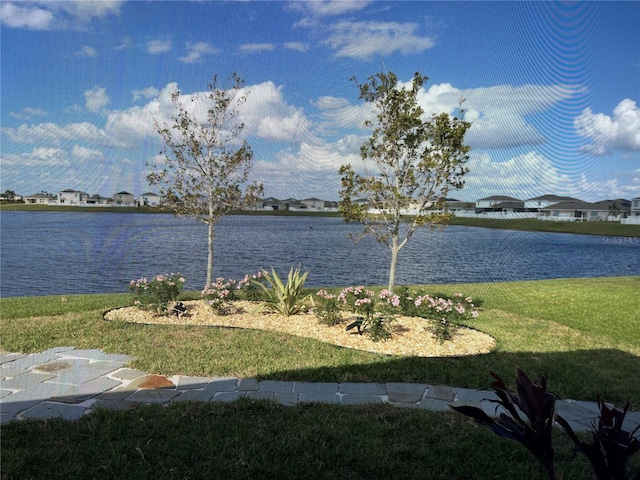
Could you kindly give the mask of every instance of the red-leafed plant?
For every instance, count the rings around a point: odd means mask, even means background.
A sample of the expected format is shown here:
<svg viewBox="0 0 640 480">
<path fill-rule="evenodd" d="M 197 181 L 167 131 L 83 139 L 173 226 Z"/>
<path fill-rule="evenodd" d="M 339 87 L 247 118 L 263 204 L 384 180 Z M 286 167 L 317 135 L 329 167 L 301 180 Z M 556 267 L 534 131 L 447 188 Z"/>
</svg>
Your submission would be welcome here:
<svg viewBox="0 0 640 480">
<path fill-rule="evenodd" d="M 530 451 L 542 464 L 552 480 L 556 478 L 554 463 L 554 452 L 551 438 L 556 398 L 554 394 L 547 391 L 546 375 L 542 375 L 533 383 L 522 370 L 517 369 L 517 393 L 511 392 L 501 377 L 491 371 L 495 380 L 491 385 L 499 399 L 494 401 L 507 412 L 500 413 L 497 419 L 490 416 L 479 408 L 471 406 L 450 406 L 455 410 L 474 419 L 478 423 L 486 426 L 498 435 L 518 441 Z"/>
<path fill-rule="evenodd" d="M 598 399 L 600 414 L 593 426 L 591 443 L 581 441 L 564 418 L 555 414 L 556 395 L 547 391 L 547 375 L 540 375 L 534 383 L 521 370 L 517 369 L 517 393 L 510 392 L 504 381 L 494 373 L 490 373 L 496 380 L 491 384 L 499 400 L 492 400 L 505 410 L 499 414 L 498 418 L 493 418 L 479 408 L 471 406 L 450 406 L 455 410 L 474 419 L 478 423 L 486 426 L 498 435 L 518 441 L 530 451 L 543 465 L 551 480 L 556 479 L 552 441 L 552 429 L 554 420 L 560 424 L 575 444 L 578 450 L 583 452 L 590 461 L 597 480 L 629 480 L 627 466 L 631 457 L 640 450 L 640 440 L 636 435 L 640 427 L 630 432 L 622 430 L 622 425 L 629 406 L 628 402 L 623 411 L 608 407 L 602 400 Z M 640 480 L 639 473 L 634 480 Z"/>
<path fill-rule="evenodd" d="M 599 397 L 597 401 L 600 412 L 599 421 L 593 423 L 592 435 L 592 442 L 583 442 L 578 438 L 569 424 L 563 417 L 557 415 L 556 419 L 576 445 L 577 449 L 585 454 L 590 462 L 596 476 L 597 480 L 626 480 L 630 478 L 626 473 L 629 460 L 636 452 L 640 451 L 640 440 L 634 435 L 640 430 L 640 426 L 630 432 L 621 429 L 629 406 L 628 402 L 622 411 L 615 408 L 609 408 Z M 640 480 L 640 473 L 636 476 L 636 480 Z"/>
</svg>

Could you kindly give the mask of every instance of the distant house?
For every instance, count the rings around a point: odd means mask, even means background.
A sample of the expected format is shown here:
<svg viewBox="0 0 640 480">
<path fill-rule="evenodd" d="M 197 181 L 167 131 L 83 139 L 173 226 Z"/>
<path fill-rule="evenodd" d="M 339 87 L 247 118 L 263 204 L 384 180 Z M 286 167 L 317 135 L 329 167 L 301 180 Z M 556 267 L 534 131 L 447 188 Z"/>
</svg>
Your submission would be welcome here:
<svg viewBox="0 0 640 480">
<path fill-rule="evenodd" d="M 289 198 L 281 201 L 283 205 L 285 210 L 297 211 L 308 210 L 308 208 L 306 204 L 296 199 L 292 198 Z"/>
<path fill-rule="evenodd" d="M 632 217 L 640 216 L 640 197 L 636 197 L 631 200 L 631 204 L 629 216 L 634 216 Z"/>
<path fill-rule="evenodd" d="M 315 198 L 306 198 L 308 199 L 301 200 L 301 203 L 305 205 L 309 210 L 313 210 L 320 211 L 324 209 L 325 205 L 325 201 Z"/>
<path fill-rule="evenodd" d="M 84 204 L 86 200 L 89 196 L 86 192 L 78 191 L 71 189 L 67 189 L 59 192 L 57 197 L 57 201 L 59 205 L 79 205 Z"/>
<path fill-rule="evenodd" d="M 325 201 L 324 210 L 326 211 L 333 212 L 337 212 L 338 210 L 338 202 L 336 201 Z"/>
<path fill-rule="evenodd" d="M 546 207 L 540 210 L 539 219 L 544 220 L 577 221 L 617 221 L 628 216 L 631 209 L 631 201 L 624 199 L 618 199 L 614 200 L 605 200 L 592 203 L 579 201 L 575 202 L 563 202 Z M 619 215 L 612 215 L 614 207 L 618 210 Z"/>
<path fill-rule="evenodd" d="M 113 204 L 119 206 L 135 206 L 135 200 L 134 195 L 125 191 L 114 194 L 113 200 Z"/>
<path fill-rule="evenodd" d="M 461 201 L 454 199 L 446 199 L 446 209 L 450 212 L 454 214 L 471 214 L 475 213 L 475 202 L 467 202 Z"/>
<path fill-rule="evenodd" d="M 489 212 L 520 211 L 524 211 L 524 201 L 518 199 L 513 197 L 496 195 L 496 196 L 485 197 L 476 201 L 476 213 Z"/>
<path fill-rule="evenodd" d="M 140 198 L 140 203 L 145 206 L 159 206 L 161 203 L 161 196 L 152 192 L 148 192 L 143 194 L 142 194 Z"/>
<path fill-rule="evenodd" d="M 284 210 L 284 205 L 281 201 L 276 198 L 272 197 L 271 197 L 264 199 L 261 204 L 263 210 Z"/>
<path fill-rule="evenodd" d="M 94 194 L 87 197 L 85 201 L 85 204 L 90 206 L 103 205 L 108 205 L 112 203 L 112 199 L 107 197 L 103 197 L 98 194 Z"/>
<path fill-rule="evenodd" d="M 57 205 L 57 197 L 54 195 L 46 193 L 40 193 L 31 195 L 24 197 L 24 202 L 28 204 L 53 205 Z"/>
<path fill-rule="evenodd" d="M 571 197 L 566 196 L 550 195 L 545 195 L 525 200 L 524 204 L 524 208 L 528 211 L 532 211 L 534 212 L 546 207 L 563 202 L 582 202 L 582 200 Z"/>
<path fill-rule="evenodd" d="M 20 195 L 14 193 L 13 195 L 9 194 L 10 195 L 5 195 L 5 193 L 0 193 L 0 200 L 5 201 L 15 202 L 19 202 L 24 201 L 24 198 Z"/>
</svg>

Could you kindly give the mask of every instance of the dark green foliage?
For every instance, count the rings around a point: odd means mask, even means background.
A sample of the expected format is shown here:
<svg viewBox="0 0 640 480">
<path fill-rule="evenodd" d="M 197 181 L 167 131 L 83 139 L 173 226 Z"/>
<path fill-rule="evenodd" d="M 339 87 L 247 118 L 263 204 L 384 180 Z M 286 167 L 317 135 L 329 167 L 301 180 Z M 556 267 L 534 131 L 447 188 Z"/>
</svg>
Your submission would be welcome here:
<svg viewBox="0 0 640 480">
<path fill-rule="evenodd" d="M 584 442 L 578 438 L 569 424 L 563 417 L 557 414 L 556 419 L 574 442 L 577 449 L 586 455 L 590 462 L 598 480 L 626 480 L 630 478 L 627 474 L 627 466 L 631 457 L 640 450 L 640 438 L 634 435 L 640 430 L 638 426 L 632 433 L 621 429 L 629 406 L 628 402 L 622 411 L 615 408 L 609 408 L 599 397 L 598 404 L 600 414 L 597 424 L 593 424 L 592 437 L 592 442 Z M 640 472 L 635 478 L 640 480 Z"/>
<path fill-rule="evenodd" d="M 554 462 L 553 435 L 553 425 L 554 419 L 561 425 L 575 444 L 577 449 L 585 454 L 591 464 L 597 480 L 629 480 L 627 466 L 631 457 L 640 450 L 640 440 L 634 436 L 640 427 L 630 433 L 621 429 L 629 404 L 622 411 L 608 408 L 603 401 L 598 399 L 600 414 L 597 424 L 593 426 L 592 442 L 585 442 L 578 437 L 565 419 L 555 413 L 556 395 L 547 391 L 546 375 L 542 375 L 533 383 L 522 370 L 517 369 L 517 393 L 511 392 L 501 378 L 492 372 L 495 381 L 491 384 L 499 399 L 494 401 L 508 413 L 501 412 L 497 420 L 491 417 L 479 408 L 470 406 L 450 406 L 455 410 L 474 419 L 478 423 L 487 427 L 497 435 L 517 441 L 526 447 L 543 466 L 551 480 L 557 478 Z M 634 479 L 640 480 L 640 472 Z M 525 414 L 526 421 L 520 414 Z"/>
<path fill-rule="evenodd" d="M 291 267 L 285 283 L 272 267 L 271 274 L 264 269 L 259 280 L 250 280 L 254 285 L 262 290 L 266 298 L 265 302 L 260 308 L 260 310 L 273 313 L 277 313 L 284 316 L 289 316 L 304 312 L 308 309 L 313 300 L 310 295 L 303 296 L 303 287 L 310 271 L 301 272 L 300 266 L 295 269 Z"/>
<path fill-rule="evenodd" d="M 134 293 L 134 304 L 139 307 L 146 310 L 152 310 L 159 314 L 164 315 L 168 313 L 170 305 L 177 300 L 182 290 L 185 280 L 179 273 L 167 275 L 158 275 L 149 281 L 146 277 L 131 281 L 128 288 Z"/>
<path fill-rule="evenodd" d="M 417 228 L 426 225 L 433 227 L 447 223 L 451 216 L 446 210 L 446 199 L 450 191 L 462 188 L 464 184 L 463 177 L 468 171 L 466 165 L 470 148 L 464 144 L 464 136 L 471 124 L 463 119 L 463 111 L 453 118 L 446 113 L 432 115 L 428 120 L 424 120 L 424 111 L 418 100 L 419 91 L 429 78 L 416 72 L 410 85 L 403 87 L 393 72 L 372 75 L 365 84 L 357 84 L 360 98 L 371 104 L 376 115 L 376 121 L 366 121 L 365 126 L 372 127 L 371 137 L 361 146 L 362 161 L 375 164 L 375 168 L 363 175 L 356 172 L 351 164 L 342 165 L 339 171 L 342 187 L 340 194 L 339 212 L 347 222 L 359 222 L 365 226 L 361 236 L 371 235 L 391 250 L 388 290 L 393 291 L 399 252 L 411 238 Z M 360 198 L 364 200 L 376 210 L 376 215 L 370 215 Z M 405 222 L 408 209 L 414 210 L 418 213 Z"/>
<path fill-rule="evenodd" d="M 227 80 L 227 85 L 221 85 L 216 74 L 208 87 L 209 91 L 205 97 L 191 97 L 191 102 L 207 112 L 206 123 L 196 116 L 192 107 L 183 104 L 185 96 L 176 90 L 170 94 L 174 109 L 173 124 L 160 124 L 156 121 L 155 126 L 165 145 L 161 153 L 163 160 L 161 166 L 149 162 L 150 173 L 146 176 L 149 184 L 156 187 L 163 200 L 163 205 L 178 215 L 191 217 L 207 224 L 208 250 L 206 287 L 213 282 L 213 246 L 215 235 L 215 225 L 222 216 L 232 211 L 253 205 L 262 194 L 262 185 L 248 183 L 248 178 L 253 162 L 253 152 L 249 144 L 242 139 L 244 124 L 240 118 L 239 110 L 246 101 L 247 92 L 244 80 L 234 72 Z"/>
<path fill-rule="evenodd" d="M 326 299 L 314 307 L 314 312 L 320 322 L 329 326 L 337 325 L 343 322 L 343 318 L 341 312 L 341 310 L 334 297 L 333 299 Z"/>
<path fill-rule="evenodd" d="M 517 393 L 512 393 L 501 378 L 491 371 L 491 375 L 496 379 L 491 385 L 499 399 L 495 401 L 506 412 L 501 412 L 497 420 L 489 416 L 482 410 L 476 407 L 465 406 L 451 407 L 455 410 L 473 418 L 480 424 L 485 425 L 498 435 L 515 440 L 524 446 L 541 462 L 548 474 L 550 479 L 555 479 L 554 454 L 552 443 L 552 431 L 555 409 L 555 395 L 547 391 L 546 375 L 542 375 L 533 383 L 522 370 L 517 369 Z M 526 417 L 522 418 L 521 413 Z"/>
</svg>

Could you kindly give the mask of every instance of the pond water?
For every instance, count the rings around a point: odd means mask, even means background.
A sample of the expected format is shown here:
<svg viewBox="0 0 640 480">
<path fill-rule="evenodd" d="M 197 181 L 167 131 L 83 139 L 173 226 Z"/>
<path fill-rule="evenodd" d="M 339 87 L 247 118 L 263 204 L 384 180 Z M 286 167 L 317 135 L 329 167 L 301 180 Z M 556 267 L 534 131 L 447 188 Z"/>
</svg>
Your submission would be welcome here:
<svg viewBox="0 0 640 480">
<path fill-rule="evenodd" d="M 161 214 L 74 212 L 5 212 L 0 215 L 0 297 L 84 293 L 126 292 L 130 280 L 162 273 L 180 272 L 187 280 L 186 289 L 201 290 L 206 278 L 207 240 L 206 226 L 193 220 Z M 487 282 L 576 277 L 640 275 L 640 239 L 504 230 L 451 226 L 441 231 L 419 230 L 400 254 L 396 284 Z M 310 270 L 307 286 L 383 285 L 387 283 L 390 251 L 370 237 L 354 245 L 347 234 L 361 232 L 361 226 L 343 223 L 338 217 L 226 216 L 216 227 L 214 276 L 239 279 L 246 274 L 273 267 L 284 276 L 291 266 L 301 265 L 303 270 Z"/>
</svg>

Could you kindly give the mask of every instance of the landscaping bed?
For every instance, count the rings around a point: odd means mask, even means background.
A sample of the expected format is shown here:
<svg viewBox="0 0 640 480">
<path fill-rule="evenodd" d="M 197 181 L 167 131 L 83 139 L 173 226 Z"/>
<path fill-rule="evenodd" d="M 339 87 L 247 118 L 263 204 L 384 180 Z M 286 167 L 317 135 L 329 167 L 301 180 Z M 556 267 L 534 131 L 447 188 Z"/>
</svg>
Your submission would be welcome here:
<svg viewBox="0 0 640 480">
<path fill-rule="evenodd" d="M 274 331 L 315 339 L 343 347 L 382 354 L 427 357 L 443 357 L 485 354 L 491 352 L 495 346 L 495 338 L 473 329 L 463 327 L 457 330 L 452 340 L 444 342 L 438 342 L 431 332 L 427 331 L 427 320 L 416 317 L 398 316 L 390 326 L 392 335 L 390 339 L 374 342 L 369 335 L 360 335 L 355 329 L 346 332 L 346 323 L 331 326 L 320 323 L 313 314 L 301 314 L 285 317 L 277 314 L 255 313 L 258 303 L 243 301 L 233 302 L 233 313 L 226 315 L 219 315 L 203 300 L 183 302 L 188 311 L 181 315 L 160 315 L 151 310 L 145 310 L 132 306 L 109 311 L 105 315 L 105 319 L 136 323 L 216 326 Z"/>
</svg>

